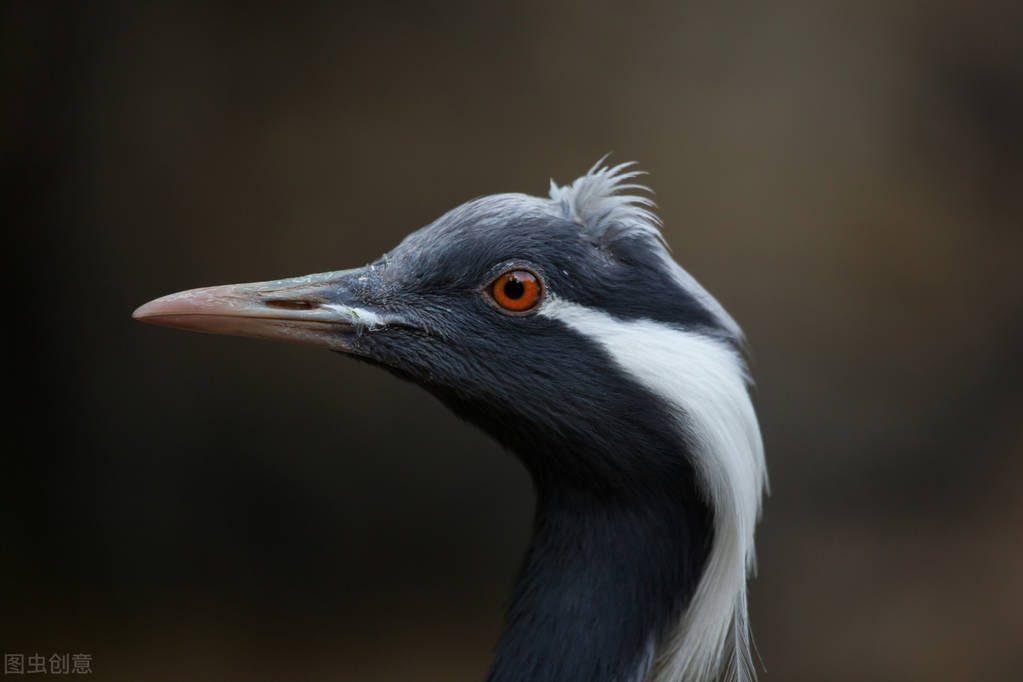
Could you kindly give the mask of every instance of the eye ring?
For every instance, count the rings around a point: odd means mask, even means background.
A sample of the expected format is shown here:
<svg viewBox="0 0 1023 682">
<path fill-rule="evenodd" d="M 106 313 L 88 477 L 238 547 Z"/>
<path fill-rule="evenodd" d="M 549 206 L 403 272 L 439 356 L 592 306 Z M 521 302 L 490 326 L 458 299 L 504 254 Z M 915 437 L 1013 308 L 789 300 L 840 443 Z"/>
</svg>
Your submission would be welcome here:
<svg viewBox="0 0 1023 682">
<path fill-rule="evenodd" d="M 506 271 L 493 280 L 487 289 L 490 297 L 499 309 L 509 314 L 519 314 L 528 312 L 535 308 L 542 298 L 543 292 L 543 283 L 539 276 L 529 270 L 520 267 L 516 267 Z"/>
</svg>

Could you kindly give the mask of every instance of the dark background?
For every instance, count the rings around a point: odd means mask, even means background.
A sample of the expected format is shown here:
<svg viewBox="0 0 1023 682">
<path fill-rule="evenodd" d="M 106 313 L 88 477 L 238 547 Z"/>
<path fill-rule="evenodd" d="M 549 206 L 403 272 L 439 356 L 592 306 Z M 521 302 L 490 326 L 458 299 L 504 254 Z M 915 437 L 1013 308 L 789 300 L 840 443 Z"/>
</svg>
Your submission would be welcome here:
<svg viewBox="0 0 1023 682">
<path fill-rule="evenodd" d="M 1012 2 L 806 2 L 590 3 L 71 3 L 11 2 L 0 10 L 4 103 L 0 115 L 5 251 L 4 335 L 8 400 L 0 492 L 0 647 L 6 653 L 91 652 L 96 680 L 482 680 L 530 523 L 532 491 L 519 464 L 420 390 L 376 369 L 315 349 L 184 333 L 133 323 L 129 313 L 147 299 L 185 288 L 336 269 L 370 262 L 408 232 L 468 198 L 506 190 L 545 194 L 549 176 L 567 184 L 607 151 L 646 168 L 674 254 L 742 323 L 750 339 L 773 490 L 759 534 L 760 575 L 751 585 L 752 622 L 768 680 L 1008 680 L 1023 667 L 1023 277 L 1023 4 Z"/>
</svg>

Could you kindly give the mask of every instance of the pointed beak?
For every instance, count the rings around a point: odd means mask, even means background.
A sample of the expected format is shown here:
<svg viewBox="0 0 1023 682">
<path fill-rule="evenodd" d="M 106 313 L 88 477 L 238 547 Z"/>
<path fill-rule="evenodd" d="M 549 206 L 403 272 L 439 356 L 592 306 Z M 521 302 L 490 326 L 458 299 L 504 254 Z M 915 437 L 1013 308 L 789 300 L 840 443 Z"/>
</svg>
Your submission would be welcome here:
<svg viewBox="0 0 1023 682">
<path fill-rule="evenodd" d="M 133 318 L 147 323 L 207 333 L 289 341 L 326 347 L 335 350 L 351 352 L 350 340 L 354 334 L 384 326 L 383 317 L 371 310 L 356 305 L 353 290 L 366 279 L 361 270 L 346 270 L 273 281 L 219 286 L 188 290 L 162 297 L 146 303 L 134 311 Z"/>
</svg>

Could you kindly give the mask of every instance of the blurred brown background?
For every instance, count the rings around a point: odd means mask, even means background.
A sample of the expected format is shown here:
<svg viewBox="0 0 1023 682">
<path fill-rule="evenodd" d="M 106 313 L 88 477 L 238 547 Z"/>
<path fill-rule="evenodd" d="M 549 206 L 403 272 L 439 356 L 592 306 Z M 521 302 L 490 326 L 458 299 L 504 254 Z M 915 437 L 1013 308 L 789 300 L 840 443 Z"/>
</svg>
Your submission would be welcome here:
<svg viewBox="0 0 1023 682">
<path fill-rule="evenodd" d="M 513 459 L 419 390 L 375 369 L 314 349 L 168 331 L 131 322 L 131 309 L 150 298 L 184 288 L 335 269 L 369 262 L 404 235 L 466 199 L 503 190 L 545 194 L 548 177 L 568 183 L 608 150 L 647 169 L 675 255 L 743 324 L 751 341 L 773 490 L 759 536 L 760 574 L 752 586 L 752 618 L 767 680 L 1009 680 L 1023 668 L 1023 281 L 1023 4 L 1013 2 L 806 2 L 591 3 L 71 3 L 11 2 L 0 10 L 5 103 L 0 113 L 7 267 L 5 338 L 9 400 L 0 507 L 0 647 L 5 652 L 91 652 L 96 680 L 482 680 L 530 522 L 532 498 L 528 478 Z"/>
</svg>

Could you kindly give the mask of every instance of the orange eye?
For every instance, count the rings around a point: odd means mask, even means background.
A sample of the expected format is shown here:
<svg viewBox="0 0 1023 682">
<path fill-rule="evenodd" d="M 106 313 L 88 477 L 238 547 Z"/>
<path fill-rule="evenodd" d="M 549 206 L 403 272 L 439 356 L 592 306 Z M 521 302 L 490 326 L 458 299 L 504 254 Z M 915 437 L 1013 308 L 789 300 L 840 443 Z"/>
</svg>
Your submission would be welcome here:
<svg viewBox="0 0 1023 682">
<path fill-rule="evenodd" d="M 527 270 L 516 269 L 507 272 L 498 277 L 493 283 L 490 288 L 492 296 L 499 306 L 509 311 L 516 312 L 522 312 L 534 307 L 541 297 L 541 282 L 537 276 Z"/>
</svg>

